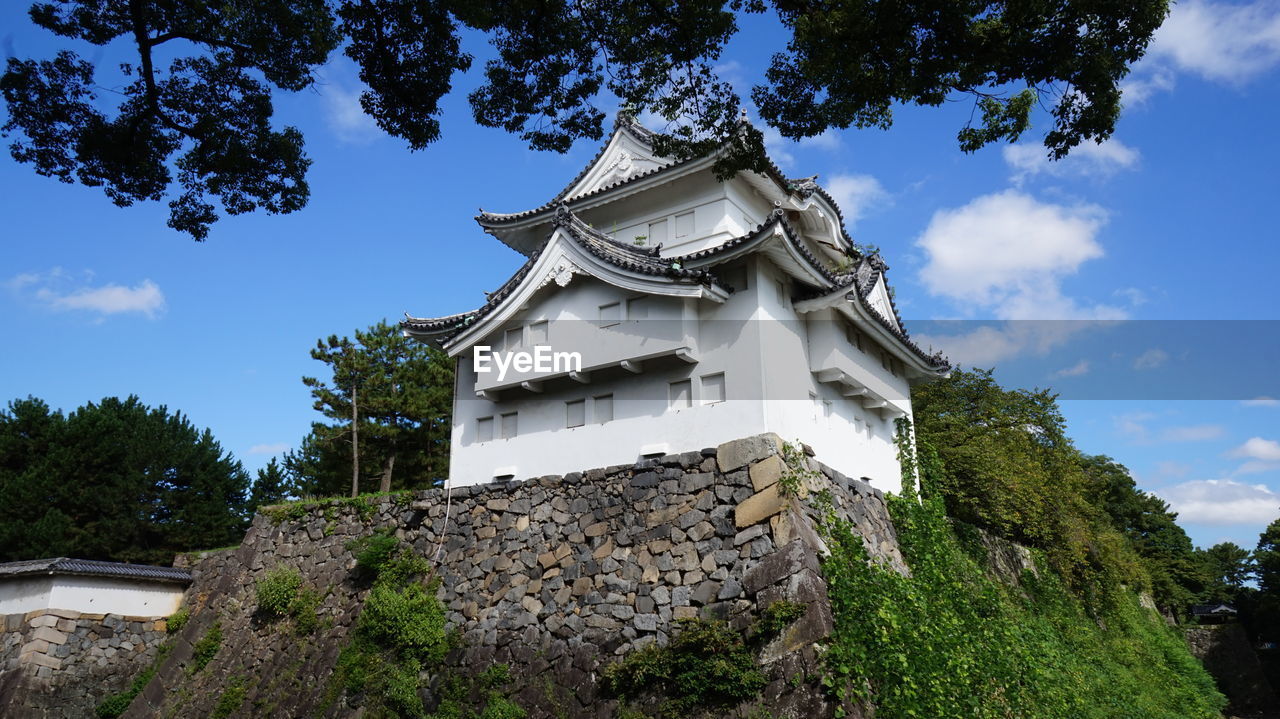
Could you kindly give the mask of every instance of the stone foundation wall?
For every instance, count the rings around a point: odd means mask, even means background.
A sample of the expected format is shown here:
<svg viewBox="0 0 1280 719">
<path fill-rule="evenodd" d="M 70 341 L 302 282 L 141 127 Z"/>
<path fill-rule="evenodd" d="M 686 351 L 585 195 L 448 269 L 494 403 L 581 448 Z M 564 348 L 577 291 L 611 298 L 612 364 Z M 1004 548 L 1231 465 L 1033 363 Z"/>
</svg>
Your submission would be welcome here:
<svg viewBox="0 0 1280 719">
<path fill-rule="evenodd" d="M 94 707 L 107 695 L 123 690 L 137 674 L 150 664 L 166 635 L 165 618 L 93 614 L 84 614 L 71 610 L 50 609 L 3 616 L 3 633 L 0 637 L 0 715 L 16 717 L 55 717 L 78 718 L 94 716 Z"/>
<path fill-rule="evenodd" d="M 905 571 L 881 493 L 803 456 L 799 469 L 781 462 L 780 439 L 767 435 L 727 443 L 717 448 L 566 475 L 386 499 L 365 511 L 345 503 L 318 504 L 283 522 L 259 513 L 239 549 L 196 560 L 187 601 L 193 618 L 176 639 L 173 652 L 126 716 L 205 717 L 232 684 L 245 687 L 245 700 L 234 716 L 358 716 L 358 698 L 346 698 L 328 684 L 338 652 L 348 637 L 368 587 L 357 579 L 349 541 L 385 527 L 438 566 L 439 594 L 465 643 L 449 660 L 464 671 L 479 671 L 497 661 L 510 664 L 516 698 L 532 717 L 613 717 L 615 703 L 599 691 L 600 668 L 649 643 L 667 641 L 677 619 L 697 616 L 723 618 L 743 628 L 767 605 L 782 598 L 805 603 L 807 613 L 763 652 L 769 683 L 761 702 L 777 717 L 831 717 L 834 709 L 805 678 L 817 672 L 814 644 L 830 633 L 831 617 L 818 563 L 822 547 L 806 497 L 824 491 L 839 514 L 855 522 L 873 557 Z M 298 569 L 307 585 L 322 593 L 320 632 L 304 638 L 255 616 L 255 583 L 277 565 Z M 223 634 L 222 648 L 204 670 L 191 673 L 192 646 L 217 622 Z M 811 470 L 795 494 L 779 493 L 779 479 L 796 469 Z"/>
<path fill-rule="evenodd" d="M 1280 710 L 1280 703 L 1266 677 L 1261 664 L 1242 626 L 1238 622 L 1218 625 L 1190 626 L 1184 630 L 1193 655 L 1202 662 L 1230 703 L 1227 710 L 1232 714 L 1251 715 L 1262 713 L 1272 715 Z"/>
</svg>

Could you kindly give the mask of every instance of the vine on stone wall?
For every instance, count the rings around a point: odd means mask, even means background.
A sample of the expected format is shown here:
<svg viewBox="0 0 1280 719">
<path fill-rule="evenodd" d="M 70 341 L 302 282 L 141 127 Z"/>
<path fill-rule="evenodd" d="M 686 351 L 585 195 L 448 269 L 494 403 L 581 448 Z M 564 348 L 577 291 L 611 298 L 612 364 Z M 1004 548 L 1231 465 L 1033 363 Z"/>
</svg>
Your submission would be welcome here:
<svg viewBox="0 0 1280 719">
<path fill-rule="evenodd" d="M 508 679 L 505 665 L 495 665 L 473 677 L 463 677 L 448 671 L 444 665 L 445 655 L 459 644 L 460 638 L 446 626 L 446 609 L 436 596 L 436 584 L 426 578 L 432 574 L 430 563 L 409 549 L 388 544 L 396 540 L 386 533 L 375 534 L 348 547 L 357 553 L 360 570 L 374 579 L 349 642 L 341 651 L 326 700 L 329 705 L 344 693 L 348 703 L 363 705 L 368 719 L 410 717 L 416 719 L 523 719 L 525 711 L 501 692 Z M 436 710 L 429 712 L 421 694 L 425 676 L 437 675 Z"/>
<path fill-rule="evenodd" d="M 1018 589 L 993 581 L 960 545 L 939 499 L 891 496 L 887 498 L 911 577 L 872 562 L 851 524 L 829 512 L 821 528 L 832 552 L 823 563 L 834 619 L 834 630 L 825 658 L 824 686 L 846 707 L 864 701 L 874 705 L 879 719 L 926 717 L 933 719 L 1071 718 L 1076 719 L 1148 718 L 1217 719 L 1225 701 L 1179 637 L 1155 613 L 1141 608 L 1132 593 L 1114 597 L 1101 623 L 1092 618 L 1052 572 L 1026 573 Z"/>
</svg>

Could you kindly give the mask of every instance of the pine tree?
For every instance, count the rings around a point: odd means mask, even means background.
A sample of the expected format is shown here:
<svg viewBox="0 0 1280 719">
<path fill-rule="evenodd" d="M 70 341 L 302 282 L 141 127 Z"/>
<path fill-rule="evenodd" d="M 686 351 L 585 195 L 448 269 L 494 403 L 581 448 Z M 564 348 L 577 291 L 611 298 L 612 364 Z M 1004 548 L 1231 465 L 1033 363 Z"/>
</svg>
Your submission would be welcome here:
<svg viewBox="0 0 1280 719">
<path fill-rule="evenodd" d="M 452 364 L 442 352 L 404 336 L 397 327 L 382 321 L 365 330 L 356 330 L 354 340 L 334 335 L 317 343 L 311 357 L 330 365 L 331 380 L 303 377 L 303 382 L 311 389 L 315 408 L 334 423 L 316 423 L 298 451 L 289 453 L 284 462 L 297 489 L 308 494 L 328 494 L 340 492 L 335 470 L 341 463 L 352 468 L 349 493 L 375 489 L 386 492 L 395 488 L 429 485 L 447 474 L 452 392 Z"/>
</svg>

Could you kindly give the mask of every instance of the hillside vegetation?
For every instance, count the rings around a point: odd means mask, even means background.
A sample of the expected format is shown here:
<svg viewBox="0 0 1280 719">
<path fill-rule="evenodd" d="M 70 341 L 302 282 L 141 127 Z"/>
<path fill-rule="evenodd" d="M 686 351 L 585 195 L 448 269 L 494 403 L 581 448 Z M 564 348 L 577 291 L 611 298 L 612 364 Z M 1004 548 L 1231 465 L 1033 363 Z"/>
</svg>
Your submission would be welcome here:
<svg viewBox="0 0 1280 719">
<path fill-rule="evenodd" d="M 869 702 L 881 719 L 916 717 L 968 719 L 984 717 L 1135 719 L 1219 717 L 1226 702 L 1176 629 L 1139 601 L 1139 592 L 1152 592 L 1163 610 L 1176 614 L 1213 587 L 1213 576 L 1163 501 L 1137 490 L 1126 469 L 1107 458 L 1084 455 L 1071 444 L 1052 393 L 1002 390 L 987 371 L 957 371 L 948 379 L 920 388 L 915 396 L 917 454 L 910 453 L 909 424 L 898 426 L 905 492 L 887 499 L 911 577 L 869 562 L 862 541 L 847 524 L 830 515 L 822 528 L 832 552 L 824 563 L 836 626 L 826 658 L 825 686 L 848 705 Z M 1036 564 L 1013 585 L 995 578 L 978 528 L 1032 548 Z"/>
</svg>

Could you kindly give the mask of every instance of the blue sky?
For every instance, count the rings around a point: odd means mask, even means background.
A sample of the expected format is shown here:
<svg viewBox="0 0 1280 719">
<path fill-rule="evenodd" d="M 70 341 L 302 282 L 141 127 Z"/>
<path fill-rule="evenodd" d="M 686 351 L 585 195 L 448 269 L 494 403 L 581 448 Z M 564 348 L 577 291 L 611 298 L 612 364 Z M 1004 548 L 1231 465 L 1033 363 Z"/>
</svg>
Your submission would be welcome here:
<svg viewBox="0 0 1280 719">
<path fill-rule="evenodd" d="M 1271 366 L 1278 355 L 1280 235 L 1274 222 L 1280 147 L 1274 133 L 1280 98 L 1280 6 L 1260 0 L 1253 3 L 1180 2 L 1126 88 L 1126 110 L 1112 142 L 1082 148 L 1057 165 L 1044 161 L 1037 128 L 1021 144 L 962 154 L 954 137 L 971 112 L 967 101 L 932 109 L 899 108 L 893 129 L 834 132 L 797 144 L 770 135 L 771 156 L 792 176 L 815 174 L 841 203 L 854 239 L 883 248 L 902 313 L 921 336 L 962 362 L 996 367 L 1005 382 L 1060 388 L 1071 433 L 1084 451 L 1112 456 L 1131 468 L 1142 487 L 1170 500 L 1198 545 L 1230 539 L 1248 547 L 1280 510 L 1280 405 Z M 520 257 L 477 229 L 474 210 L 516 211 L 542 203 L 574 175 L 599 147 L 582 141 L 565 156 L 530 151 L 515 137 L 473 126 L 464 96 L 477 77 L 463 77 L 445 105 L 442 141 L 418 154 L 384 136 L 359 113 L 354 69 L 335 58 L 316 89 L 278 98 L 278 118 L 303 130 L 312 159 L 310 206 L 288 217 L 255 215 L 221 220 L 203 245 L 168 230 L 162 203 L 117 210 L 98 190 L 58 183 L 0 156 L 0 334 L 0 401 L 34 394 L 65 410 L 105 396 L 136 394 L 149 403 L 181 409 L 252 469 L 297 443 L 316 417 L 299 377 L 323 371 L 307 354 L 317 339 L 402 314 L 442 315 L 476 306 L 520 264 Z M 754 20 L 737 36 L 723 58 L 723 74 L 747 87 L 783 40 L 768 21 Z M 21 2 L 0 7 L 5 53 L 48 58 L 57 45 L 27 22 Z M 123 48 L 79 48 L 106 68 L 126 59 Z"/>
</svg>

